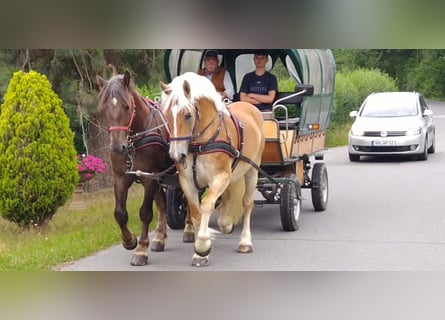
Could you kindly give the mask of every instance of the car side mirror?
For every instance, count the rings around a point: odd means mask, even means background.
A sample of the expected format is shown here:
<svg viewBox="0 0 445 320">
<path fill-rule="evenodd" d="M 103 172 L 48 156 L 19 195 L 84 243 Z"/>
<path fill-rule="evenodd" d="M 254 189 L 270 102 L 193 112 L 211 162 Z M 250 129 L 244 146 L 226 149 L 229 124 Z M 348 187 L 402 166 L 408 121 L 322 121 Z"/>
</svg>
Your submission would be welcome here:
<svg viewBox="0 0 445 320">
<path fill-rule="evenodd" d="M 356 118 L 358 114 L 358 111 L 354 110 L 355 111 L 351 111 L 349 114 L 350 117 L 352 118 Z"/>
<path fill-rule="evenodd" d="M 428 109 L 423 112 L 423 116 L 426 116 L 431 117 L 433 115 L 433 111 L 429 109 Z"/>
</svg>

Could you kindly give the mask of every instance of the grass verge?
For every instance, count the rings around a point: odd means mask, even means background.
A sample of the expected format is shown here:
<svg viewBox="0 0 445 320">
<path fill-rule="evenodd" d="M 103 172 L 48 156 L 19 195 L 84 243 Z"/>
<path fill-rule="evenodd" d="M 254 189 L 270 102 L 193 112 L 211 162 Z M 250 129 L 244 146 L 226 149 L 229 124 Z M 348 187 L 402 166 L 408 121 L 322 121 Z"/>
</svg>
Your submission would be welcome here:
<svg viewBox="0 0 445 320">
<path fill-rule="evenodd" d="M 341 125 L 334 127 L 329 128 L 327 132 L 326 139 L 326 146 L 329 148 L 347 145 L 348 143 L 348 133 L 351 126 L 351 124 L 343 124 L 345 125 Z"/>
<path fill-rule="evenodd" d="M 69 203 L 59 209 L 51 221 L 44 230 L 33 228 L 26 230 L 22 230 L 12 223 L 0 218 L 0 271 L 46 271 L 53 270 L 63 263 L 68 263 L 97 252 L 120 242 L 120 230 L 113 217 L 114 203 L 113 189 L 102 190 L 102 191 L 83 194 L 87 208 L 83 210 L 70 209 Z M 129 213 L 129 227 L 138 237 L 140 231 L 139 210 L 143 196 L 143 188 L 139 185 L 135 185 L 130 189 L 127 209 Z M 152 225 L 157 222 L 153 220 Z"/>
</svg>

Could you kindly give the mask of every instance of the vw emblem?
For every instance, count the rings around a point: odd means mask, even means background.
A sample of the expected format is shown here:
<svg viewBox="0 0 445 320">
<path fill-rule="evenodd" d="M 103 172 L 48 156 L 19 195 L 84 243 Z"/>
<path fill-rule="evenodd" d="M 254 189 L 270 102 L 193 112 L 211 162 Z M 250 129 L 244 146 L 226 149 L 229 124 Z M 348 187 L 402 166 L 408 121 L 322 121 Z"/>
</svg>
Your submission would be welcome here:
<svg viewBox="0 0 445 320">
<path fill-rule="evenodd" d="M 385 131 L 381 131 L 380 134 L 381 137 L 386 137 L 387 136 L 387 132 Z"/>
</svg>

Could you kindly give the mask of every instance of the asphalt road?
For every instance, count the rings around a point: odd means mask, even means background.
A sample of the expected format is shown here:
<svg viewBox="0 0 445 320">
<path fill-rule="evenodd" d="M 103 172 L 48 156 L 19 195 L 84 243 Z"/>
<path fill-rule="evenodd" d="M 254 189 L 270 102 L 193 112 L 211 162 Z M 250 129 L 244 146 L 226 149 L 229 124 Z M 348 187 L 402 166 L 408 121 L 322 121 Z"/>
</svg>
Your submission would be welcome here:
<svg viewBox="0 0 445 320">
<path fill-rule="evenodd" d="M 436 127 L 436 153 L 429 156 L 428 161 L 418 161 L 402 158 L 363 158 L 360 162 L 352 163 L 348 160 L 347 147 L 332 148 L 326 151 L 324 161 L 327 166 L 329 181 L 329 199 L 327 211 L 315 212 L 312 206 L 309 190 L 303 190 L 304 197 L 299 231 L 288 232 L 282 231 L 278 205 L 268 205 L 254 208 L 251 227 L 254 250 L 252 254 L 240 254 L 236 252 L 240 229 L 239 225 L 231 235 L 215 233 L 209 267 L 197 268 L 191 266 L 193 244 L 182 243 L 182 231 L 170 230 L 165 252 L 150 252 L 148 266 L 134 267 L 130 265 L 132 252 L 124 249 L 120 244 L 92 256 L 65 266 L 62 270 L 69 271 L 105 270 L 164 271 L 292 271 L 310 270 L 336 271 L 360 270 L 405 271 L 445 270 L 445 212 L 443 203 L 445 170 L 445 103 L 429 101 L 429 106 L 433 110 Z"/>
</svg>

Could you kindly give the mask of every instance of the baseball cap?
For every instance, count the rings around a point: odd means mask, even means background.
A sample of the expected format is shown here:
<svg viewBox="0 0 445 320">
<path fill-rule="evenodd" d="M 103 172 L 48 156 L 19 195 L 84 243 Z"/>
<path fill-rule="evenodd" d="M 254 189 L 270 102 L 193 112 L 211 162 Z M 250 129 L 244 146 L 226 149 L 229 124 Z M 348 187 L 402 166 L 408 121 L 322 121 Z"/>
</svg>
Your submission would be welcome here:
<svg viewBox="0 0 445 320">
<path fill-rule="evenodd" d="M 213 50 L 208 50 L 205 55 L 206 60 L 208 58 L 214 58 L 218 59 L 218 56 L 217 51 Z"/>
</svg>

